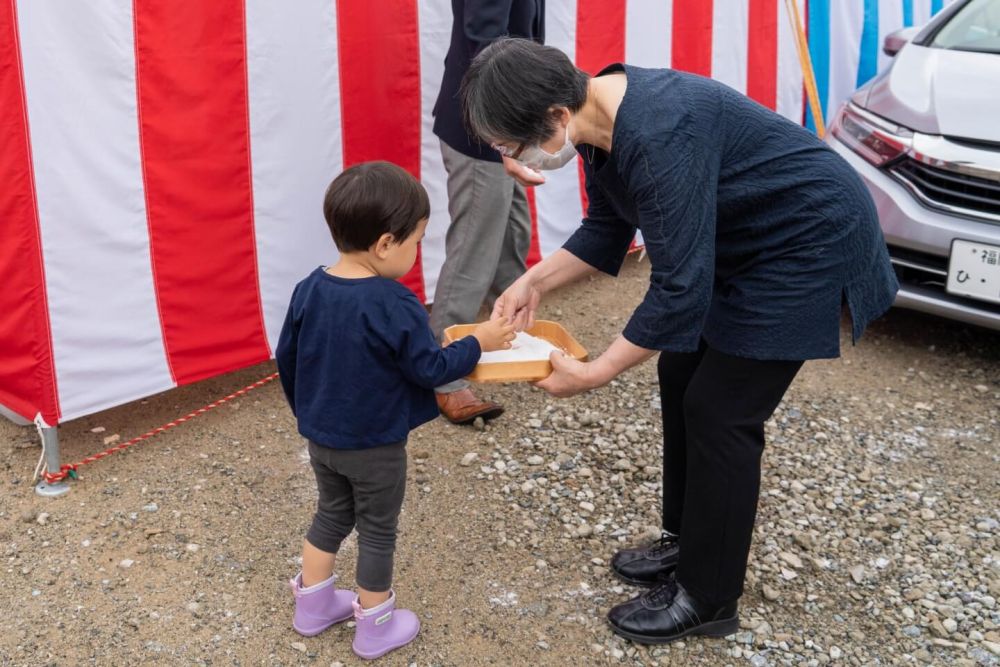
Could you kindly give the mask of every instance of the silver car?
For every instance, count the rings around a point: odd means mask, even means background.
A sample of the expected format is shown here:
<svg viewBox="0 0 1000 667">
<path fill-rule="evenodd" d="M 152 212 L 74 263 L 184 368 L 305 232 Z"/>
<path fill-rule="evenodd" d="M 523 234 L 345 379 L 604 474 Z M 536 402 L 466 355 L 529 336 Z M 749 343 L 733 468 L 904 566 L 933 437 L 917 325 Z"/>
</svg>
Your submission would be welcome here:
<svg viewBox="0 0 1000 667">
<path fill-rule="evenodd" d="M 833 119 L 827 141 L 858 170 L 872 193 L 901 288 L 896 305 L 1000 330 L 1000 0 L 958 0 L 922 28 L 910 28 L 887 36 L 883 49 L 895 58 L 888 70 L 858 90 Z"/>
</svg>

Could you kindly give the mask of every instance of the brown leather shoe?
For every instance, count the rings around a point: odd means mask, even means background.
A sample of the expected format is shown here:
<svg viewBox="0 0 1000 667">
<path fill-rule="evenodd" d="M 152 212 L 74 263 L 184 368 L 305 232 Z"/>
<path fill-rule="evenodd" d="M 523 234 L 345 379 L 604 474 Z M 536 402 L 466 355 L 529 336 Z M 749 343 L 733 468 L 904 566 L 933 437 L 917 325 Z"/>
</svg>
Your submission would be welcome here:
<svg viewBox="0 0 1000 667">
<path fill-rule="evenodd" d="M 437 394 L 437 400 L 440 411 L 451 423 L 458 425 L 464 425 L 472 423 L 477 417 L 481 417 L 485 420 L 490 420 L 500 416 L 504 411 L 503 407 L 498 404 L 481 400 L 470 389 L 466 388 L 454 392 Z"/>
</svg>

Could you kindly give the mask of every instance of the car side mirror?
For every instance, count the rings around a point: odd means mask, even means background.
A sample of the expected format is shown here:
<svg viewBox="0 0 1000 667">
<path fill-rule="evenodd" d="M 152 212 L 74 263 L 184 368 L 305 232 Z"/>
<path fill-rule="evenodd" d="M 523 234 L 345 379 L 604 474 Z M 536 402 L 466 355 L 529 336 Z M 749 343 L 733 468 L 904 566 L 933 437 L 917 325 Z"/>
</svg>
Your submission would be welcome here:
<svg viewBox="0 0 1000 667">
<path fill-rule="evenodd" d="M 909 42 L 919 33 L 919 28 L 915 27 L 908 27 L 887 34 L 883 43 L 883 52 L 890 57 L 894 56 Z"/>
</svg>

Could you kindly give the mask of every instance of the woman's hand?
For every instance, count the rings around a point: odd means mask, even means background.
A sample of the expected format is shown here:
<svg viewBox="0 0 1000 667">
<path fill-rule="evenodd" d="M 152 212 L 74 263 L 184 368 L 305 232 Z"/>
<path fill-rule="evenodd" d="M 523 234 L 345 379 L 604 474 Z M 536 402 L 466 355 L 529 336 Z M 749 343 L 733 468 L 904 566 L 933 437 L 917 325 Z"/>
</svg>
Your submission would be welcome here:
<svg viewBox="0 0 1000 667">
<path fill-rule="evenodd" d="M 595 273 L 596 269 L 564 249 L 560 248 L 530 269 L 507 288 L 494 304 L 491 318 L 504 317 L 512 320 L 516 331 L 522 331 L 533 326 L 535 322 L 535 313 L 542 295 L 552 290 Z"/>
<path fill-rule="evenodd" d="M 491 319 L 502 318 L 512 323 L 515 331 L 522 331 L 533 326 L 535 319 L 535 312 L 538 307 L 541 297 L 541 292 L 535 284 L 531 274 L 526 273 L 508 287 L 496 301 L 492 312 Z"/>
<path fill-rule="evenodd" d="M 553 351 L 549 358 L 554 371 L 545 379 L 534 384 L 536 386 L 559 398 L 567 398 L 604 385 L 610 380 L 599 377 L 594 362 L 583 362 L 573 359 L 558 351 Z"/>
<path fill-rule="evenodd" d="M 651 358 L 657 352 L 634 345 L 620 335 L 600 357 L 591 362 L 581 362 L 566 356 L 560 352 L 554 352 L 549 356 L 554 371 L 545 379 L 534 385 L 557 397 L 564 398 L 606 385 L 621 373 L 630 368 Z"/>
<path fill-rule="evenodd" d="M 504 167 L 508 174 L 523 186 L 528 187 L 539 185 L 545 183 L 545 177 L 539 172 L 523 165 L 519 162 L 511 158 L 505 156 L 502 158 Z"/>
</svg>

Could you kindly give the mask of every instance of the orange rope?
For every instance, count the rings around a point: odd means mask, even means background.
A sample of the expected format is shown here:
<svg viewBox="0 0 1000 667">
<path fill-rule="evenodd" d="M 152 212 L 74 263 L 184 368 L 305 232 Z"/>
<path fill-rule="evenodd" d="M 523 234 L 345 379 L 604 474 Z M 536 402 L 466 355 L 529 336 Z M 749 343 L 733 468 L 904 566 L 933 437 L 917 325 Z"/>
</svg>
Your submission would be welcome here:
<svg viewBox="0 0 1000 667">
<path fill-rule="evenodd" d="M 184 416 L 123 443 L 88 457 L 78 462 L 62 465 L 58 472 L 43 472 L 42 476 L 46 482 L 50 484 L 62 481 L 69 477 L 76 479 L 76 472 L 79 466 L 95 462 L 114 453 L 119 452 L 151 438 L 188 421 L 266 384 L 278 378 L 278 373 L 276 372 L 232 394 L 207 405 Z"/>
<path fill-rule="evenodd" d="M 796 40 L 797 50 L 803 75 L 806 92 L 818 137 L 822 139 L 825 134 L 825 127 L 822 108 L 821 109 L 815 75 L 808 48 L 808 44 L 802 23 L 797 0 L 785 0 L 789 17 Z"/>
</svg>

